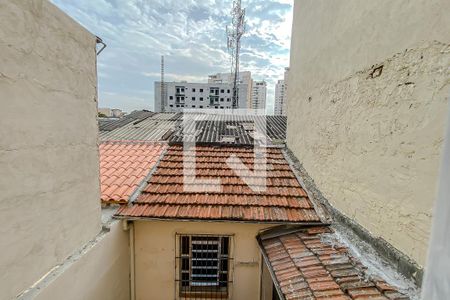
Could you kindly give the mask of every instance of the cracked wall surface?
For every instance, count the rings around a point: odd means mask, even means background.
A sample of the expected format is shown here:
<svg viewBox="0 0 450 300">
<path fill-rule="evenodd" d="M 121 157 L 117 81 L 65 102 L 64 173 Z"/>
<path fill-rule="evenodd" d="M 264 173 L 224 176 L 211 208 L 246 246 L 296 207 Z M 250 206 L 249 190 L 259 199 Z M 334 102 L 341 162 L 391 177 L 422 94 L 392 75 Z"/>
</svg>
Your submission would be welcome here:
<svg viewBox="0 0 450 300">
<path fill-rule="evenodd" d="M 35 282 L 51 269 L 100 232 L 99 174 L 96 115 L 97 111 L 96 44 L 96 38 L 58 9 L 47 1 L 31 0 L 27 1 L 0 1 L 0 98 L 1 104 L 0 137 L 0 218 L 3 224 L 0 229 L 0 299 L 11 299 Z"/>
<path fill-rule="evenodd" d="M 425 262 L 443 138 L 446 123 L 447 101 L 450 83 L 450 23 L 444 12 L 450 10 L 450 3 L 446 1 L 390 1 L 362 2 L 353 0 L 338 2 L 301 0 L 295 2 L 288 98 L 288 145 L 314 180 L 317 186 L 332 205 L 370 231 L 373 235 L 381 237 L 422 266 Z"/>
</svg>

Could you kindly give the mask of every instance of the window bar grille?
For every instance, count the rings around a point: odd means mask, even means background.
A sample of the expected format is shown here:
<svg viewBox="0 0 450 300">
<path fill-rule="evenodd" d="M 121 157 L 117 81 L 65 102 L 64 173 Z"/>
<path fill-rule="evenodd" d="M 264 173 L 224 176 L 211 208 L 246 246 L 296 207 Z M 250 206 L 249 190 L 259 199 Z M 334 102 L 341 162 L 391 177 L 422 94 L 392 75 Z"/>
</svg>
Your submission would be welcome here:
<svg viewBox="0 0 450 300">
<path fill-rule="evenodd" d="M 230 252 L 231 236 L 205 235 L 186 235 L 176 234 L 176 240 L 177 247 L 176 256 L 176 262 L 179 269 L 176 274 L 177 295 L 177 299 L 228 299 L 232 282 L 230 274 L 230 267 L 232 259 Z"/>
</svg>

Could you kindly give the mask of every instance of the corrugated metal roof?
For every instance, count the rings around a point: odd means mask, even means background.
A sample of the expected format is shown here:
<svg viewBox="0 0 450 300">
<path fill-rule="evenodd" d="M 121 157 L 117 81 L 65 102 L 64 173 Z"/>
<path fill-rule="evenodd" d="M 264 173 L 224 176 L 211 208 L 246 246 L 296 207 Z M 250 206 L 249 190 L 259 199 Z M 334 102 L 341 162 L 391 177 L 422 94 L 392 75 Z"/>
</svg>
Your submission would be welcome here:
<svg viewBox="0 0 450 300">
<path fill-rule="evenodd" d="M 260 143 L 261 137 L 255 136 L 253 128 L 267 128 L 260 132 L 266 132 L 266 141 L 268 145 L 281 145 L 285 143 L 286 135 L 286 116 L 238 115 L 211 114 L 189 113 L 189 122 L 183 122 L 183 113 L 153 113 L 144 119 L 140 119 L 126 124 L 120 123 L 123 125 L 108 132 L 100 132 L 100 140 L 104 141 L 131 140 L 154 141 L 169 141 L 170 144 L 179 144 L 183 143 L 183 136 L 188 132 L 194 133 L 196 143 L 200 145 L 221 145 L 244 146 L 253 146 L 255 139 Z M 192 141 L 194 137 L 186 139 Z M 188 126 L 183 128 L 186 123 Z"/>
<path fill-rule="evenodd" d="M 171 120 L 177 115 L 174 113 L 158 113 L 137 123 L 135 122 L 128 124 L 109 132 L 100 133 L 100 140 L 105 141 L 129 140 L 146 141 L 162 141 L 167 140 L 171 133 L 175 131 L 178 121 L 176 120 Z"/>
<path fill-rule="evenodd" d="M 306 193 L 300 185 L 280 149 L 267 149 L 267 175 L 258 165 L 253 166 L 254 155 L 253 149 L 230 147 L 197 147 L 195 156 L 190 153 L 184 153 L 182 146 L 170 146 L 166 154 L 160 161 L 157 169 L 148 182 L 147 186 L 132 207 L 122 207 L 117 214 L 123 217 L 134 217 L 192 219 L 227 220 L 272 222 L 319 223 L 320 219 Z M 240 168 L 238 161 L 254 170 L 253 174 L 244 182 L 230 166 Z M 185 166 L 188 173 L 194 170 L 188 163 L 196 162 L 195 171 L 201 183 L 183 183 Z M 266 190 L 256 191 L 248 185 L 258 185 L 266 184 Z M 204 181 L 215 178 L 220 180 L 220 186 Z M 240 160 L 229 160 L 230 153 L 235 154 Z M 188 164 L 184 165 L 184 158 Z"/>
<path fill-rule="evenodd" d="M 101 143 L 99 147 L 100 157 L 101 200 L 105 203 L 113 203 L 120 204 L 127 203 L 130 197 L 155 165 L 166 146 L 167 145 L 161 143 L 139 142 L 127 142 L 121 141 L 119 142 L 107 142 Z"/>
<path fill-rule="evenodd" d="M 215 115 L 197 114 L 189 114 L 187 120 L 182 123 L 186 127 L 180 127 L 170 139 L 171 144 L 182 144 L 185 137 L 187 141 L 194 141 L 200 145 L 223 145 L 250 146 L 254 144 L 255 139 L 260 143 L 262 143 L 261 137 L 255 136 L 254 129 L 257 128 L 261 132 L 265 133 L 266 144 L 269 145 L 285 144 L 287 120 L 286 116 L 239 115 L 227 115 L 219 114 Z"/>
<path fill-rule="evenodd" d="M 142 110 L 144 111 L 134 111 L 131 113 L 119 119 L 110 119 L 112 120 L 104 119 L 99 119 L 99 128 L 100 132 L 107 132 L 126 125 L 131 123 L 135 123 L 137 121 L 143 120 L 155 114 L 156 113 L 148 111 Z"/>
<path fill-rule="evenodd" d="M 337 243 L 337 239 L 332 239 L 333 231 L 328 227 L 322 226 L 303 229 L 293 232 L 292 230 L 284 234 L 263 234 L 258 238 L 262 252 L 268 262 L 281 299 L 329 299 L 340 300 L 363 299 L 390 299 L 403 300 L 410 299 L 405 295 L 401 294 L 396 288 L 390 285 L 380 278 L 375 276 L 370 276 L 363 265 L 355 258 L 350 255 L 346 247 Z"/>
</svg>

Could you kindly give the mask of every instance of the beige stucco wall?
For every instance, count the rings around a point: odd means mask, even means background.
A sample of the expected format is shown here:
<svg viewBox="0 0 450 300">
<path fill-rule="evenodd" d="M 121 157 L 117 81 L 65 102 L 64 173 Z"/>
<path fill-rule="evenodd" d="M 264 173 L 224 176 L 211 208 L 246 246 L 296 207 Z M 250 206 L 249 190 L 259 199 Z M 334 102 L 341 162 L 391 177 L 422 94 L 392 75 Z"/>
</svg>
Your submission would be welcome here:
<svg viewBox="0 0 450 300">
<path fill-rule="evenodd" d="M 212 234 L 233 235 L 232 251 L 234 256 L 233 263 L 233 274 L 232 299 L 238 300 L 242 299 L 251 300 L 260 299 L 261 268 L 262 258 L 255 238 L 259 231 L 271 225 L 218 222 L 182 222 L 160 221 L 135 221 L 135 249 L 136 299 L 141 300 L 156 299 L 160 300 L 175 299 L 175 237 L 177 233 L 194 234 Z"/>
<path fill-rule="evenodd" d="M 288 92 L 288 145 L 297 156 L 326 198 L 341 211 L 361 224 L 376 236 L 380 236 L 423 266 L 425 259 L 442 142 L 443 138 L 449 88 L 450 45 L 450 20 L 447 13 L 450 9 L 450 2 L 445 0 L 423 0 L 413 1 L 401 0 L 359 1 L 295 0 Z M 384 65 L 381 74 L 373 73 L 372 65 Z"/>
<path fill-rule="evenodd" d="M 60 273 L 57 269 L 54 278 L 50 275 L 51 282 L 44 287 L 38 290 L 32 297 L 23 299 L 48 300 L 58 300 L 62 299 L 69 300 L 130 300 L 129 267 L 130 258 L 129 253 L 129 240 L 128 231 L 123 230 L 121 221 L 115 221 L 111 226 L 109 232 L 103 234 L 83 251 L 79 256 L 75 255 L 74 261 L 63 267 Z"/>
<path fill-rule="evenodd" d="M 0 1 L 0 176 L 0 219 L 2 223 L 0 230 L 0 299 L 9 299 L 14 297 L 29 286 L 100 232 L 99 176 L 96 115 L 97 110 L 95 37 L 47 1 L 37 0 L 22 1 Z"/>
</svg>

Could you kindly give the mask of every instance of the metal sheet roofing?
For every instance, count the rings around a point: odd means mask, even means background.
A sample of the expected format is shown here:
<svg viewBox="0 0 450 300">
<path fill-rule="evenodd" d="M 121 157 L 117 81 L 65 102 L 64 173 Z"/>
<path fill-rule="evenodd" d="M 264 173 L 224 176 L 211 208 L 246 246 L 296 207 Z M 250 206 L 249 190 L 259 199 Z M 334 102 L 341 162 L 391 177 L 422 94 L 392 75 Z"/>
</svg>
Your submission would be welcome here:
<svg viewBox="0 0 450 300">
<path fill-rule="evenodd" d="M 152 112 L 143 110 L 144 111 L 135 111 L 119 119 L 110 119 L 112 120 L 104 119 L 99 119 L 99 128 L 100 132 L 108 132 L 126 125 L 131 123 L 135 123 L 143 120 L 154 115 L 156 113 Z"/>
<path fill-rule="evenodd" d="M 100 144 L 99 148 L 100 154 L 100 170 L 101 192 L 101 202 L 108 203 L 123 204 L 128 202 L 131 196 L 149 173 L 155 165 L 166 146 L 166 145 L 158 143 L 140 142 L 106 142 Z"/>
<path fill-rule="evenodd" d="M 106 124 L 101 123 L 100 128 L 101 128 L 100 139 L 102 141 L 134 140 L 151 141 L 169 141 L 170 144 L 182 144 L 185 137 L 189 141 L 194 141 L 194 138 L 188 138 L 187 132 L 193 132 L 195 137 L 195 142 L 200 145 L 220 145 L 249 146 L 253 145 L 256 141 L 261 144 L 262 138 L 254 133 L 254 128 L 261 128 L 261 132 L 265 132 L 266 145 L 281 145 L 285 143 L 286 135 L 286 116 L 242 115 L 225 114 L 179 113 L 152 113 L 143 111 L 141 112 L 135 112 L 124 118 L 115 121 L 111 121 Z M 183 122 L 184 115 L 189 117 L 190 122 Z M 187 124 L 186 128 L 182 127 Z"/>
<path fill-rule="evenodd" d="M 253 168 L 253 149 L 229 147 L 196 147 L 196 156 L 191 153 L 186 153 L 186 173 L 183 173 L 183 148 L 179 146 L 170 146 L 149 181 L 147 186 L 132 206 L 122 207 L 117 216 L 128 217 L 188 219 L 227 220 L 269 222 L 319 223 L 320 219 L 306 193 L 300 185 L 280 149 L 267 149 L 267 175 L 258 164 Z M 238 164 L 238 159 L 226 161 L 230 153 L 235 154 L 242 163 L 254 171 L 245 183 L 235 172 L 234 167 L 241 171 L 243 166 Z M 183 175 L 195 171 L 201 183 L 187 182 L 183 186 Z M 258 186 L 261 182 L 266 184 L 266 190 L 254 190 L 246 184 L 254 184 Z M 216 178 L 220 180 L 220 185 L 205 181 Z M 191 165 L 195 161 L 195 167 Z"/>
<path fill-rule="evenodd" d="M 159 113 L 138 122 L 133 122 L 109 132 L 104 132 L 100 133 L 100 140 L 105 141 L 133 140 L 138 141 L 162 141 L 167 140 L 170 135 L 175 131 L 178 122 L 175 118 L 177 114 L 173 113 Z"/>
<path fill-rule="evenodd" d="M 369 275 L 364 266 L 356 259 L 350 255 L 347 248 L 334 242 L 328 242 L 333 232 L 329 227 L 322 226 L 293 231 L 283 234 L 275 235 L 271 234 L 263 235 L 258 238 L 263 255 L 267 262 L 281 299 L 320 299 L 339 300 L 364 299 L 405 300 L 409 298 L 379 277 Z"/>
<path fill-rule="evenodd" d="M 285 116 L 242 115 L 208 114 L 188 114 L 187 121 L 182 123 L 188 125 L 184 127 L 180 127 L 170 139 L 170 144 L 178 144 L 182 143 L 184 138 L 188 141 L 194 141 L 194 136 L 196 144 L 217 145 L 225 144 L 240 146 L 249 146 L 254 144 L 255 140 L 260 141 L 261 137 L 255 136 L 254 129 L 259 128 L 261 132 L 265 132 L 266 144 L 270 145 L 285 144 L 287 120 Z M 180 124 L 182 119 L 180 116 Z"/>
</svg>

